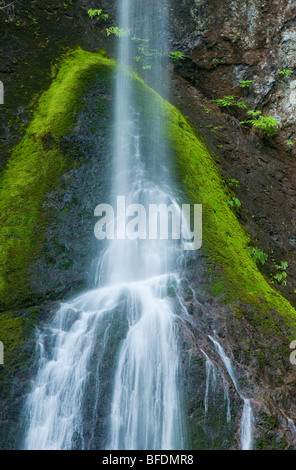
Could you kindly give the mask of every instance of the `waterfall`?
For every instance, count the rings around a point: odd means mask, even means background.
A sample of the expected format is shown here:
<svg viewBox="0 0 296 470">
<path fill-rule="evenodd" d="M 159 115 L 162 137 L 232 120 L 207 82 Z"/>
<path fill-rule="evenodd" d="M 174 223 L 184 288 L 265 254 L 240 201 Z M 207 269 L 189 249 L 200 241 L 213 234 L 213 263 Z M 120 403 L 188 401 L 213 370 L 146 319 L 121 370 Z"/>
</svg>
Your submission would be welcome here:
<svg viewBox="0 0 296 470">
<path fill-rule="evenodd" d="M 200 349 L 206 360 L 206 386 L 204 402 L 205 416 L 207 416 L 209 408 L 209 395 L 211 380 L 212 375 L 212 386 L 215 391 L 217 384 L 217 368 L 213 362 L 205 352 L 203 349 Z M 226 404 L 227 411 L 226 414 L 226 419 L 227 423 L 231 423 L 231 408 L 229 390 L 228 384 L 226 379 L 223 373 L 222 369 L 219 368 L 219 373 L 221 377 L 223 384 L 224 393 L 224 397 Z"/>
<path fill-rule="evenodd" d="M 26 429 L 22 448 L 38 450 L 44 449 L 179 450 L 186 448 L 186 431 L 182 409 L 182 380 L 179 326 L 191 321 L 186 306 L 186 297 L 181 288 L 183 277 L 182 269 L 186 256 L 182 239 L 174 239 L 172 227 L 169 239 L 126 238 L 126 228 L 122 221 L 122 213 L 133 217 L 138 206 L 161 205 L 173 207 L 179 216 L 181 211 L 176 190 L 169 171 L 171 154 L 167 140 L 161 99 L 151 94 L 137 91 L 139 80 L 134 73 L 135 68 L 148 85 L 164 98 L 169 99 L 167 5 L 165 0 L 119 0 L 119 28 L 122 33 L 118 43 L 118 62 L 115 87 L 115 115 L 112 148 L 112 176 L 106 202 L 122 207 L 114 222 L 116 237 L 98 251 L 98 260 L 89 289 L 75 298 L 61 304 L 52 321 L 37 332 L 38 369 L 24 408 Z M 244 402 L 241 424 L 241 449 L 252 448 L 252 430 L 253 414 L 250 402 L 240 393 L 232 363 L 219 343 L 210 337 L 228 372 L 237 391 Z M 209 408 L 209 393 L 216 380 L 216 366 L 202 350 L 206 360 L 206 387 L 204 403 L 205 416 Z M 228 385 L 222 369 L 218 369 L 223 382 L 227 424 L 231 421 L 230 399 Z M 197 304 L 194 289 L 189 287 Z"/>
<path fill-rule="evenodd" d="M 296 443 L 296 426 L 294 421 L 290 418 L 289 418 L 285 412 L 281 410 L 282 415 L 284 416 L 288 424 L 292 435 L 293 440 L 293 444 L 295 447 Z"/>
<path fill-rule="evenodd" d="M 249 399 L 243 398 L 244 402 L 243 412 L 242 416 L 241 425 L 241 450 L 252 450 L 253 432 L 253 413 L 251 405 Z"/>
<path fill-rule="evenodd" d="M 206 386 L 204 402 L 205 413 L 205 417 L 207 415 L 209 406 L 209 394 L 211 378 L 211 375 L 213 375 L 213 381 L 217 380 L 216 379 L 216 372 L 214 363 L 212 361 L 206 353 L 201 349 L 202 354 L 205 356 L 206 362 Z"/>
<path fill-rule="evenodd" d="M 221 359 L 224 364 L 237 392 L 244 403 L 242 416 L 241 423 L 241 450 L 252 450 L 253 444 L 253 426 L 254 418 L 250 400 L 244 397 L 240 390 L 236 377 L 231 359 L 227 356 L 223 348 L 218 341 L 209 335 L 209 338 L 212 342 Z"/>
<path fill-rule="evenodd" d="M 183 255 L 181 240 L 125 240 L 118 217 L 116 221 L 117 238 L 111 241 L 100 258 L 94 277 L 95 288 L 66 303 L 62 304 L 53 321 L 38 334 L 39 365 L 38 370 L 26 403 L 25 412 L 28 425 L 23 446 L 27 449 L 85 449 L 97 447 L 111 449 L 181 449 L 185 446 L 180 393 L 180 354 L 178 348 L 178 301 L 168 298 L 167 291 L 172 282 L 178 281 L 177 263 Z M 124 33 L 119 42 L 119 62 L 116 81 L 113 159 L 113 173 L 110 195 L 111 202 L 115 204 L 116 198 L 125 198 L 126 204 L 172 204 L 178 209 L 177 200 L 171 185 L 167 162 L 169 156 L 160 110 L 155 109 L 160 119 L 150 121 L 148 127 L 144 117 L 149 105 L 144 96 L 140 111 L 133 87 L 134 79 L 130 72 L 136 54 L 143 53 L 141 59 L 149 60 L 149 64 L 141 65 L 141 73 L 150 85 L 166 98 L 168 89 L 166 37 L 166 0 L 121 0 L 119 8 L 119 26 Z M 105 402 L 106 416 L 102 418 L 101 399 Z M 108 396 L 106 383 L 109 379 L 111 391 Z M 99 437 L 103 433 L 100 425 L 107 436 Z"/>
</svg>

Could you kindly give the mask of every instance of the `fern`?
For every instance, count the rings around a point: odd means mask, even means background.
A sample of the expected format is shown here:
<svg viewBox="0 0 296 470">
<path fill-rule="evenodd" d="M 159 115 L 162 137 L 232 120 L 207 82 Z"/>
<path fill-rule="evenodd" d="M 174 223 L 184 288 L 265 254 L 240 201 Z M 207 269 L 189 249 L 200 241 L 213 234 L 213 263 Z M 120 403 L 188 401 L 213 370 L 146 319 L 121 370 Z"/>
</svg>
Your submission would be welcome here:
<svg viewBox="0 0 296 470">
<path fill-rule="evenodd" d="M 236 107 L 244 109 L 247 107 L 244 101 L 237 101 L 235 95 L 229 95 L 220 99 L 212 100 L 218 107 Z"/>
<path fill-rule="evenodd" d="M 248 250 L 254 262 L 257 263 L 258 261 L 263 265 L 265 264 L 268 258 L 268 254 L 259 249 L 255 247 L 249 247 Z"/>
<path fill-rule="evenodd" d="M 251 124 L 252 126 L 261 130 L 268 136 L 272 136 L 276 133 L 276 129 L 279 123 L 279 122 L 276 118 L 269 116 L 262 115 L 262 111 L 257 110 L 259 111 L 250 110 L 247 114 L 253 117 L 253 119 L 245 120 L 246 121 L 241 121 L 241 124 Z"/>
<path fill-rule="evenodd" d="M 174 61 L 175 62 L 181 59 L 184 59 L 186 57 L 185 54 L 179 51 L 174 51 L 169 54 L 170 59 Z"/>
<path fill-rule="evenodd" d="M 102 9 L 89 9 L 88 12 L 89 17 L 92 19 L 96 17 L 97 16 L 99 17 L 101 15 L 102 11 Z"/>
<path fill-rule="evenodd" d="M 240 80 L 240 85 L 242 88 L 246 88 L 250 87 L 251 84 L 254 83 L 255 80 L 242 80 L 241 82 Z"/>
<path fill-rule="evenodd" d="M 282 69 L 284 70 L 280 70 L 278 73 L 278 74 L 283 76 L 285 75 L 289 75 L 294 73 L 294 71 L 289 69 Z"/>
<path fill-rule="evenodd" d="M 108 36 L 113 35 L 114 35 L 119 38 L 127 37 L 130 36 L 131 32 L 131 29 L 126 29 L 113 26 L 111 27 L 106 29 L 107 34 Z"/>
</svg>

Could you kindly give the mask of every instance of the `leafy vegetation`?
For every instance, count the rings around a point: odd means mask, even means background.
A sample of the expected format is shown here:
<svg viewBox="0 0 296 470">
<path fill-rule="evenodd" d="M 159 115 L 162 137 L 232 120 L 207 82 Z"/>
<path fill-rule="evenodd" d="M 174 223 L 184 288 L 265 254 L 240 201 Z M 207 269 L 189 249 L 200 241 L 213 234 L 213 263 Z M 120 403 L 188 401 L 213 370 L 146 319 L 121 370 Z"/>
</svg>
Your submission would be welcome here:
<svg viewBox="0 0 296 470">
<path fill-rule="evenodd" d="M 285 141 L 287 148 L 286 146 L 286 151 L 289 153 L 291 153 L 293 148 L 294 147 L 296 142 L 296 138 L 291 138 Z"/>
<path fill-rule="evenodd" d="M 107 34 L 108 36 L 113 35 L 114 35 L 119 38 L 127 37 L 131 35 L 131 29 L 126 29 L 115 26 L 111 26 L 111 27 L 106 29 Z"/>
<path fill-rule="evenodd" d="M 239 101 L 238 102 L 235 95 L 229 95 L 220 99 L 212 100 L 217 106 L 222 108 L 225 107 L 236 107 L 244 109 L 248 108 L 247 107 L 244 101 L 241 100 Z"/>
<path fill-rule="evenodd" d="M 275 274 L 271 274 L 272 279 L 278 283 L 279 284 L 286 286 L 287 284 L 287 273 L 286 271 L 288 267 L 288 262 L 284 261 L 281 261 L 281 262 L 279 265 L 275 263 L 274 265 L 278 272 Z"/>
<path fill-rule="evenodd" d="M 234 187 L 236 188 L 240 188 L 239 181 L 235 179 L 228 179 L 227 181 L 227 185 L 232 188 Z"/>
<path fill-rule="evenodd" d="M 101 15 L 102 11 L 102 9 L 89 9 L 88 12 L 89 17 L 92 19 L 96 17 L 97 16 L 99 17 Z"/>
<path fill-rule="evenodd" d="M 185 54 L 179 51 L 172 51 L 171 53 L 170 51 L 169 57 L 172 61 L 177 62 L 179 60 L 181 60 L 185 58 L 186 57 Z"/>
<path fill-rule="evenodd" d="M 254 263 L 257 263 L 258 261 L 263 265 L 265 264 L 268 258 L 268 254 L 262 251 L 262 250 L 255 247 L 249 247 L 248 251 L 249 251 L 250 254 L 252 259 L 253 259 Z"/>
<path fill-rule="evenodd" d="M 240 200 L 236 197 L 232 197 L 232 198 L 227 200 L 227 205 L 232 208 L 238 208 L 242 205 L 241 204 Z"/>
<path fill-rule="evenodd" d="M 255 82 L 255 80 L 244 80 L 240 81 L 240 86 L 243 88 L 249 88 L 251 84 Z"/>
<path fill-rule="evenodd" d="M 142 62 L 144 59 L 148 60 L 160 54 L 158 50 L 150 48 L 148 44 L 150 41 L 150 39 L 134 36 L 130 39 L 140 43 L 137 47 L 137 53 L 134 57 L 135 62 L 138 63 Z M 129 28 L 124 29 L 117 26 L 111 26 L 105 29 L 108 37 L 113 35 L 119 38 L 125 38 L 131 36 L 132 30 Z M 88 9 L 88 16 L 92 19 L 97 19 L 102 18 L 105 22 L 110 16 L 106 13 L 104 14 L 102 9 Z M 185 58 L 185 54 L 179 51 L 173 51 L 169 54 L 169 58 L 174 62 L 176 62 Z M 141 66 L 143 70 L 150 70 L 153 64 L 145 63 Z"/>
<path fill-rule="evenodd" d="M 161 55 L 160 54 L 160 52 L 156 49 L 150 48 L 148 43 L 151 41 L 148 39 L 144 39 L 136 37 L 132 37 L 134 38 L 130 38 L 134 41 L 139 42 L 139 46 L 138 44 L 136 48 L 137 50 L 137 54 L 138 55 L 134 56 L 134 60 L 138 63 L 140 62 L 143 63 L 142 69 L 144 70 L 148 70 L 152 68 L 152 64 L 149 64 L 149 59 L 150 61 L 153 57 Z"/>
<path fill-rule="evenodd" d="M 103 13 L 103 10 L 101 9 L 89 9 L 88 12 L 89 17 L 92 19 L 96 18 L 97 19 L 102 19 L 103 21 L 107 21 L 109 17 L 110 16 L 106 13 Z"/>
<path fill-rule="evenodd" d="M 148 39 L 139 38 L 134 36 L 135 37 L 133 37 L 130 39 L 134 41 L 145 42 L 150 42 L 150 40 Z"/>
<path fill-rule="evenodd" d="M 283 76 L 293 74 L 294 72 L 295 71 L 286 68 L 284 69 L 279 71 L 278 74 Z"/>
<path fill-rule="evenodd" d="M 279 123 L 279 122 L 276 118 L 269 116 L 262 115 L 262 111 L 258 110 L 257 111 L 251 110 L 246 113 L 253 118 L 251 119 L 241 121 L 241 124 L 250 124 L 255 128 L 262 130 L 265 135 L 270 136 L 274 135 L 276 133 L 276 129 Z"/>
</svg>

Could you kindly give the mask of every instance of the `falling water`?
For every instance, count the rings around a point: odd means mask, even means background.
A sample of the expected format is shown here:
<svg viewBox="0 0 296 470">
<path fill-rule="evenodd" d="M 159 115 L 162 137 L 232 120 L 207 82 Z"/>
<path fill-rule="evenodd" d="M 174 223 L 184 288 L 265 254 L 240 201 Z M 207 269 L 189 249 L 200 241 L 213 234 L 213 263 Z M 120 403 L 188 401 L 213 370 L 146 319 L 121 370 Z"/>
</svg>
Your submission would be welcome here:
<svg viewBox="0 0 296 470">
<path fill-rule="evenodd" d="M 204 402 L 205 412 L 206 417 L 209 409 L 209 396 L 211 381 L 212 377 L 212 387 L 215 392 L 217 384 L 217 367 L 205 352 L 203 349 L 200 349 L 206 360 L 206 385 Z M 231 407 L 230 402 L 229 387 L 226 379 L 223 373 L 222 369 L 219 368 L 219 374 L 222 378 L 224 393 L 224 397 L 226 404 L 227 410 L 226 415 L 226 419 L 227 423 L 231 423 Z"/>
<path fill-rule="evenodd" d="M 253 438 L 253 413 L 251 405 L 249 399 L 243 398 L 244 402 L 243 412 L 242 416 L 241 425 L 241 450 L 252 450 Z"/>
<path fill-rule="evenodd" d="M 292 419 L 287 417 L 288 422 L 291 428 L 294 438 L 296 438 L 296 428 L 295 423 Z"/>
<path fill-rule="evenodd" d="M 292 419 L 287 416 L 285 412 L 281 411 L 282 415 L 284 416 L 287 421 L 289 425 L 293 440 L 293 444 L 295 447 L 296 443 L 296 427 L 295 423 Z"/>
<path fill-rule="evenodd" d="M 123 240 L 124 229 L 119 219 L 115 220 L 117 236 L 101 254 L 93 275 L 93 289 L 61 305 L 52 322 L 36 335 L 39 354 L 38 370 L 25 406 L 27 425 L 23 447 L 27 449 L 142 449 L 157 450 L 182 449 L 186 446 L 180 393 L 181 388 L 180 355 L 178 344 L 179 316 L 186 312 L 186 303 L 179 289 L 172 298 L 168 292 L 181 283 L 180 265 L 184 255 L 181 240 Z M 140 204 L 147 208 L 148 204 L 164 204 L 179 207 L 168 170 L 170 153 L 166 143 L 160 99 L 153 100 L 153 119 L 146 119 L 151 106 L 151 94 L 141 96 L 141 104 L 136 90 L 136 80 L 130 72 L 136 65 L 146 82 L 164 98 L 168 98 L 168 49 L 166 0 L 119 0 L 119 23 L 123 36 L 119 41 L 118 63 L 115 92 L 115 114 L 113 148 L 113 171 L 109 200 L 115 208 L 118 197 L 127 205 Z M 249 401 L 240 394 L 232 363 L 218 342 L 210 337 L 244 403 L 242 422 L 241 449 L 252 448 L 252 409 Z M 207 413 L 211 371 L 216 372 L 213 363 L 207 357 L 207 375 L 205 407 Z M 228 389 L 223 381 L 227 408 L 227 422 L 231 419 Z"/>
<path fill-rule="evenodd" d="M 201 349 L 201 351 L 205 357 L 206 361 L 206 386 L 204 402 L 205 411 L 205 415 L 207 415 L 208 411 L 209 399 L 209 394 L 210 388 L 211 376 L 213 376 L 213 381 L 215 381 L 216 377 L 216 372 L 214 363 L 212 361 L 206 353 Z"/>
<path fill-rule="evenodd" d="M 90 448 L 104 446 L 109 449 L 181 449 L 185 446 L 180 400 L 179 383 L 180 379 L 178 341 L 178 327 L 175 303 L 166 295 L 170 283 L 178 278 L 176 267 L 182 255 L 182 243 L 174 240 L 120 240 L 123 231 L 117 219 L 117 239 L 111 241 L 99 261 L 94 278 L 97 283 L 94 289 L 61 306 L 54 319 L 37 337 L 40 354 L 38 372 L 26 404 L 28 424 L 24 447 L 28 449 L 53 449 Z M 166 57 L 166 0 L 120 0 L 119 25 L 125 36 L 119 40 L 119 64 L 117 73 L 113 170 L 113 181 L 110 192 L 111 202 L 115 203 L 118 196 L 126 199 L 126 205 L 140 203 L 146 207 L 149 203 L 179 206 L 170 185 L 166 162 L 168 155 L 161 120 L 151 121 L 147 129 L 144 113 L 149 104 L 143 97 L 141 115 L 134 90 L 134 81 L 129 70 L 140 47 L 149 63 L 142 71 L 148 83 L 162 95 L 166 97 L 168 84 Z M 108 349 L 118 348 L 109 359 L 112 381 L 112 392 L 110 396 L 105 438 L 98 441 L 94 431 L 97 427 L 105 377 L 100 377 Z M 120 336 L 118 344 L 114 344 L 114 327 L 115 322 L 121 326 L 115 332 Z M 86 410 L 93 429 L 88 431 L 85 417 Z M 160 110 L 154 109 L 155 115 L 160 114 Z M 95 396 L 89 397 L 90 389 Z M 129 32 L 137 39 L 132 39 Z"/>
<path fill-rule="evenodd" d="M 250 402 L 250 400 L 244 397 L 241 392 L 236 377 L 231 359 L 227 356 L 223 348 L 218 341 L 211 336 L 208 336 L 214 345 L 216 350 L 225 366 L 228 373 L 232 381 L 237 392 L 244 403 L 242 416 L 241 423 L 241 450 L 252 450 L 253 444 L 253 422 L 254 420 L 252 408 Z"/>
</svg>

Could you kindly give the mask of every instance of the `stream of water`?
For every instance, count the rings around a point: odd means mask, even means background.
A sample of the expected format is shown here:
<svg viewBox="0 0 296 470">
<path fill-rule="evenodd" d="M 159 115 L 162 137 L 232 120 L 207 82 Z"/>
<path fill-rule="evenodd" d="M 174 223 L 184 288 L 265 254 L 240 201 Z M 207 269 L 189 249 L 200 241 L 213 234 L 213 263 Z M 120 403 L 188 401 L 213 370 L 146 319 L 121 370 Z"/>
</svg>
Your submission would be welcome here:
<svg viewBox="0 0 296 470">
<path fill-rule="evenodd" d="M 52 323 L 39 334 L 38 339 L 40 354 L 38 373 L 27 401 L 26 408 L 29 424 L 25 440 L 25 449 L 70 449 L 76 446 L 88 449 L 92 445 L 84 430 L 83 409 L 91 373 L 90 367 L 98 337 L 101 344 L 101 358 L 109 340 L 105 317 L 113 317 L 120 307 L 126 321 L 126 334 L 119 348 L 114 377 L 106 446 L 109 449 L 182 449 L 184 445 L 183 426 L 179 389 L 179 370 L 178 331 L 173 303 L 166 295 L 168 285 L 177 274 L 175 270 L 177 262 L 182 256 L 182 246 L 180 241 L 171 240 L 122 240 L 117 236 L 109 245 L 101 257 L 95 274 L 96 288 L 61 306 Z M 122 37 L 119 43 L 119 65 L 117 74 L 115 100 L 116 105 L 113 159 L 113 176 L 110 193 L 111 201 L 115 203 L 117 196 L 124 196 L 127 204 L 141 203 L 145 208 L 151 203 L 177 206 L 173 192 L 168 184 L 165 144 L 163 140 L 163 130 L 158 122 L 145 129 L 145 137 L 150 143 L 149 154 L 144 150 L 142 116 L 137 112 L 133 89 L 133 81 L 127 69 L 132 66 L 137 49 L 148 44 L 145 54 L 150 60 L 148 81 L 163 97 L 167 95 L 168 81 L 164 61 L 165 53 L 162 32 L 166 32 L 165 5 L 162 0 L 141 1 L 137 0 L 121 0 L 119 10 L 120 27 L 122 31 L 140 32 L 141 36 L 134 43 L 129 35 Z M 95 399 L 93 417 L 99 404 Z M 119 236 L 121 228 L 118 222 L 117 228 Z"/>
<path fill-rule="evenodd" d="M 183 449 L 186 445 L 186 432 L 181 404 L 182 376 L 180 369 L 179 330 L 180 311 L 187 310 L 180 291 L 173 297 L 168 295 L 169 289 L 180 283 L 182 262 L 184 255 L 182 240 L 137 240 L 121 239 L 123 229 L 117 219 L 117 238 L 111 241 L 101 255 L 93 276 L 94 288 L 60 306 L 53 320 L 37 334 L 39 357 L 38 370 L 26 402 L 25 413 L 28 424 L 23 447 L 27 449 L 87 449 L 98 448 L 128 450 L 141 449 L 158 450 Z M 170 179 L 165 130 L 160 120 L 146 122 L 139 110 L 134 91 L 134 82 L 128 70 L 138 62 L 143 61 L 142 74 L 151 87 L 167 99 L 169 91 L 166 10 L 166 0 L 121 0 L 119 6 L 119 23 L 123 36 L 119 41 L 118 66 L 116 79 L 113 151 L 113 172 L 109 198 L 114 206 L 118 197 L 124 197 L 127 205 L 140 204 L 147 208 L 149 204 L 172 205 L 180 210 Z M 242 422 L 241 449 L 249 449 L 252 445 L 252 409 L 249 401 L 240 394 L 231 362 L 218 342 L 210 336 L 213 344 L 244 403 Z M 215 366 L 205 352 L 207 375 L 205 401 L 205 414 L 209 408 L 208 397 L 211 377 L 215 381 Z M 227 383 L 224 389 L 227 406 L 227 421 L 230 421 L 230 401 Z M 144 113 L 150 106 L 148 94 L 141 104 Z M 154 114 L 161 114 L 161 110 L 154 109 Z"/>
<path fill-rule="evenodd" d="M 236 390 L 240 397 L 243 401 L 243 410 L 241 422 L 241 450 L 252 450 L 253 446 L 253 429 L 254 419 L 252 407 L 249 399 L 245 398 L 242 393 L 239 386 L 231 359 L 227 356 L 223 348 L 218 341 L 211 336 L 209 338 L 214 345 L 216 350 L 225 366 L 228 373 L 233 383 Z"/>
</svg>

